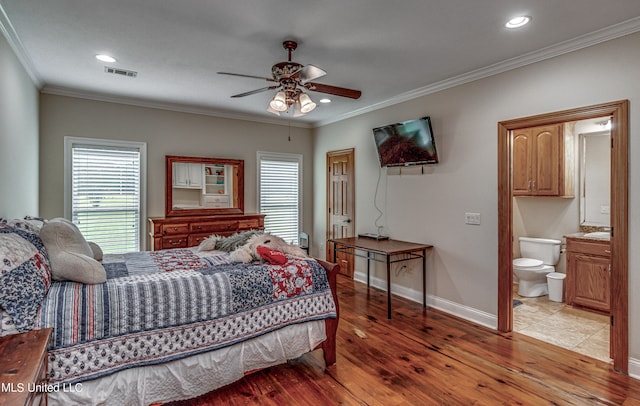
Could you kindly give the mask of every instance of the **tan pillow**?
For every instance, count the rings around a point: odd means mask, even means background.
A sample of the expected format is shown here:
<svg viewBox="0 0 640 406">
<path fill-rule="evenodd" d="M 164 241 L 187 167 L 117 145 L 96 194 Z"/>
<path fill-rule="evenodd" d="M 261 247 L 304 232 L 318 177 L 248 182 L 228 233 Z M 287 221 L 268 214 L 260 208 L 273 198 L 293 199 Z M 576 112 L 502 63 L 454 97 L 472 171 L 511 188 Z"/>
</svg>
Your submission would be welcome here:
<svg viewBox="0 0 640 406">
<path fill-rule="evenodd" d="M 97 284 L 106 282 L 106 273 L 102 265 L 94 259 L 94 252 L 75 224 L 63 218 L 55 218 L 44 224 L 40 232 L 40 236 L 46 248 L 51 266 L 52 278 L 56 280 L 67 280 L 89 284 Z"/>
</svg>

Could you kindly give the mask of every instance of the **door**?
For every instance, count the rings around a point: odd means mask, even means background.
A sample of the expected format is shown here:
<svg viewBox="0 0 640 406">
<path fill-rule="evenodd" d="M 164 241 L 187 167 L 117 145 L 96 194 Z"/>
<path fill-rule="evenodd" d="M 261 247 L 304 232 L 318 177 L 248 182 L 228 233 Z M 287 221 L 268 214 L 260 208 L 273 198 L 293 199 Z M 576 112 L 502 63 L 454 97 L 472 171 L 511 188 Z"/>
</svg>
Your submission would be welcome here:
<svg viewBox="0 0 640 406">
<path fill-rule="evenodd" d="M 327 239 L 353 237 L 355 233 L 355 189 L 354 166 L 354 149 L 327 152 L 326 162 L 327 168 Z M 336 261 L 340 266 L 340 272 L 352 278 L 354 270 L 353 263 L 353 256 L 345 253 L 337 253 Z M 327 243 L 326 252 L 328 261 L 334 261 L 333 244 Z"/>
<path fill-rule="evenodd" d="M 611 116 L 611 182 L 610 186 L 611 228 L 611 272 L 610 277 L 611 333 L 610 339 L 614 369 L 628 375 L 628 341 L 629 337 L 628 308 L 628 232 L 629 136 L 629 100 L 618 101 L 506 121 L 498 123 L 498 227 L 501 231 L 498 236 L 498 331 L 509 332 L 513 327 L 512 309 L 513 305 L 512 287 L 513 279 L 512 265 L 513 255 L 513 233 L 512 132 L 520 128 L 541 126 L 607 116 Z"/>
</svg>

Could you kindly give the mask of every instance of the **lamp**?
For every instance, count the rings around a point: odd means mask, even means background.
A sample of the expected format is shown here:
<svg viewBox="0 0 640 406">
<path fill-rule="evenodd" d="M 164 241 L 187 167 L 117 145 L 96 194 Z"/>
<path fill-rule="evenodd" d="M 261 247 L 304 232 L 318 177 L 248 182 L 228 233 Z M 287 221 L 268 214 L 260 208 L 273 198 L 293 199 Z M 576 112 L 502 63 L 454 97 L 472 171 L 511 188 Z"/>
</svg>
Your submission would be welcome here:
<svg viewBox="0 0 640 406">
<path fill-rule="evenodd" d="M 310 97 L 299 89 L 293 88 L 278 91 L 274 97 L 269 103 L 267 110 L 269 112 L 279 116 L 281 112 L 287 112 L 292 105 L 295 105 L 294 112 L 294 117 L 302 116 L 316 108 L 316 103 L 312 101 Z"/>
<path fill-rule="evenodd" d="M 289 106 L 288 106 L 285 93 L 282 91 L 280 91 L 276 93 L 276 94 L 269 104 L 270 108 L 278 112 L 283 112 L 287 110 Z"/>
<path fill-rule="evenodd" d="M 311 111 L 316 108 L 316 103 L 313 102 L 307 94 L 303 93 L 301 93 L 299 97 L 300 107 L 300 109 L 301 113 L 305 114 Z"/>
</svg>

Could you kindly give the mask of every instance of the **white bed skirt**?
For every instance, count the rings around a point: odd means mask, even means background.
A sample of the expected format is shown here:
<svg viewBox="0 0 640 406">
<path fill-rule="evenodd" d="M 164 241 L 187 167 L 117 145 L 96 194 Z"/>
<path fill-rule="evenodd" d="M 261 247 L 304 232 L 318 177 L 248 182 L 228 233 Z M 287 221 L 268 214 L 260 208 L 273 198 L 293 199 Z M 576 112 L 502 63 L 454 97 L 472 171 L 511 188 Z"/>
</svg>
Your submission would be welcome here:
<svg viewBox="0 0 640 406">
<path fill-rule="evenodd" d="M 248 372 L 280 364 L 309 352 L 326 339 L 325 322 L 321 320 L 289 326 L 253 339 L 225 348 L 158 365 L 138 367 L 121 371 L 101 378 L 73 385 L 60 386 L 58 391 L 49 393 L 49 405 L 146 405 L 156 402 L 166 402 L 193 398 L 241 379 Z"/>
</svg>

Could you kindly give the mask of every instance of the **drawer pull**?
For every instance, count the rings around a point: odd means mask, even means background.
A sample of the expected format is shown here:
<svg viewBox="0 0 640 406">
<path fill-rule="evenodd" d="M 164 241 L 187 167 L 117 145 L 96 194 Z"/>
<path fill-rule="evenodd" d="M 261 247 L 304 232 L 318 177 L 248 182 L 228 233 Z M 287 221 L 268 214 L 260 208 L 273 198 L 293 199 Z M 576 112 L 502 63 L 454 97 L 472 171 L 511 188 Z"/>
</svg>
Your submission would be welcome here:
<svg viewBox="0 0 640 406">
<path fill-rule="evenodd" d="M 196 229 L 201 230 L 202 230 L 202 226 L 197 226 Z"/>
<path fill-rule="evenodd" d="M 182 243 L 182 240 L 179 240 L 175 241 L 171 240 L 170 239 L 169 244 L 174 246 L 179 245 Z"/>
<path fill-rule="evenodd" d="M 609 250 L 604 250 L 604 253 L 609 254 L 612 252 Z"/>
</svg>

